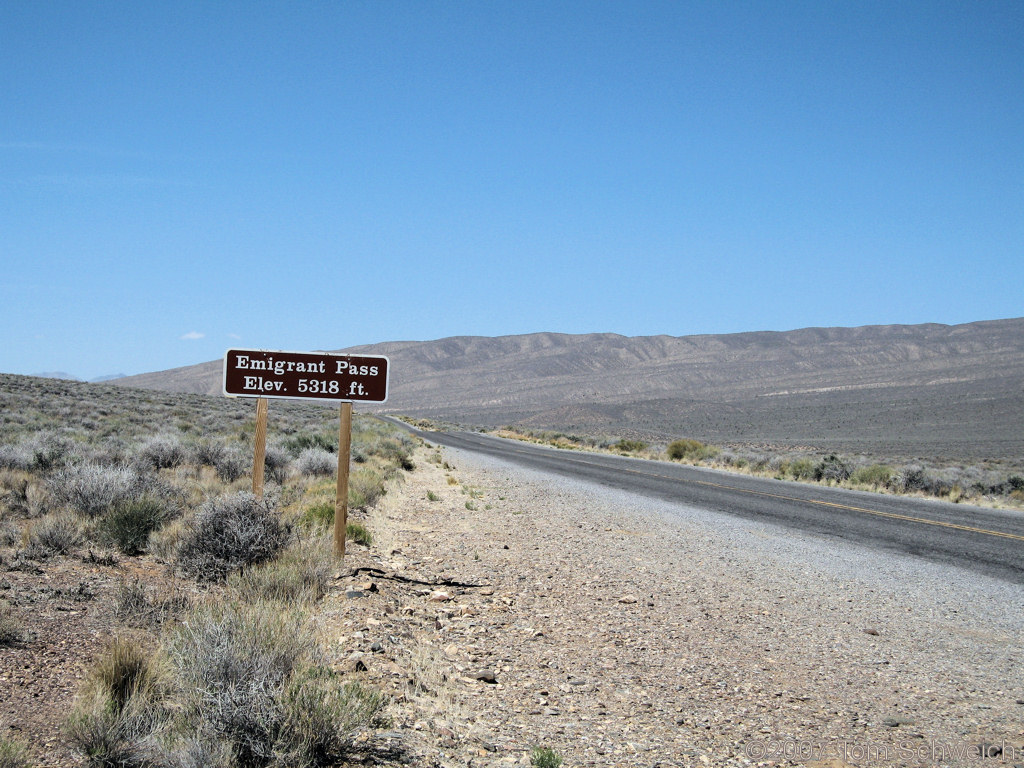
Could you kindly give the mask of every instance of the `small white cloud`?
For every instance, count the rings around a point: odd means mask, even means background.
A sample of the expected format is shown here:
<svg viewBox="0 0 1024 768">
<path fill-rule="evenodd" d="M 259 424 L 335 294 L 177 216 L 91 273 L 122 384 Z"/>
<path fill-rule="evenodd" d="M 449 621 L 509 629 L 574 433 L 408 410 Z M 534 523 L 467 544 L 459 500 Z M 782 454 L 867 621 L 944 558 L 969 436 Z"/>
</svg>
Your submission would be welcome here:
<svg viewBox="0 0 1024 768">
<path fill-rule="evenodd" d="M 196 340 L 204 338 L 206 334 L 196 331 L 192 331 L 181 336 L 180 339 L 183 340 Z"/>
<path fill-rule="evenodd" d="M 228 333 L 230 334 L 227 334 L 229 338 L 236 340 L 240 340 L 242 337 L 238 334 L 232 333 Z"/>
</svg>

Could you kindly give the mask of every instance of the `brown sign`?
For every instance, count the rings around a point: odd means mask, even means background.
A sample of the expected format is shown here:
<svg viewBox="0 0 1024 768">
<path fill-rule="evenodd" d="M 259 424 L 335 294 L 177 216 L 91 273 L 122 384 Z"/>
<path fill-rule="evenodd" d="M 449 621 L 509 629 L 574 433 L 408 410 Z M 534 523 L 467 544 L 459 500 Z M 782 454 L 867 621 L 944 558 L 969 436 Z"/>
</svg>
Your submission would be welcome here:
<svg viewBox="0 0 1024 768">
<path fill-rule="evenodd" d="M 387 357 L 240 349 L 231 349 L 226 352 L 224 360 L 224 394 L 232 396 L 349 401 L 384 402 L 388 395 L 389 362 Z"/>
</svg>

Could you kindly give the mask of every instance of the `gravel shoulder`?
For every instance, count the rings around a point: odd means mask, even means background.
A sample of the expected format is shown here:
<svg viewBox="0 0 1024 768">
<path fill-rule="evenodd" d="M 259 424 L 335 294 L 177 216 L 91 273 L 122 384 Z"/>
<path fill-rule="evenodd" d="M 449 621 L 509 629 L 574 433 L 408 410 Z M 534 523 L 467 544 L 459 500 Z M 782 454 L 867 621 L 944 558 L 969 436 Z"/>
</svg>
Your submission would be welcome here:
<svg viewBox="0 0 1024 768">
<path fill-rule="evenodd" d="M 851 765 L 1024 764 L 1023 588 L 908 557 L 861 548 L 532 471 L 453 449 L 429 449 L 417 455 L 417 469 L 389 494 L 371 522 L 378 539 L 370 549 L 353 548 L 337 587 L 325 602 L 321 628 L 340 664 L 386 688 L 395 701 L 382 744 L 415 757 L 417 764 L 441 766 L 528 765 L 532 747 L 547 746 L 564 757 L 566 766 Z"/>
</svg>

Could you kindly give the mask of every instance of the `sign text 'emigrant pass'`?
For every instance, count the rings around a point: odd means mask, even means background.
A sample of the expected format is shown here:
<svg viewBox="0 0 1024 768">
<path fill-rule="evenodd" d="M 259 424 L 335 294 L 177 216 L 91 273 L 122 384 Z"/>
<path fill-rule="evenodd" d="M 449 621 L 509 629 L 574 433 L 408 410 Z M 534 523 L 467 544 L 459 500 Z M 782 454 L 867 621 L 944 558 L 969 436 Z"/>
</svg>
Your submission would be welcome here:
<svg viewBox="0 0 1024 768">
<path fill-rule="evenodd" d="M 239 349 L 227 350 L 224 361 L 224 393 L 228 395 L 257 397 L 343 401 L 383 402 L 387 399 L 389 364 L 388 357 Z"/>
</svg>

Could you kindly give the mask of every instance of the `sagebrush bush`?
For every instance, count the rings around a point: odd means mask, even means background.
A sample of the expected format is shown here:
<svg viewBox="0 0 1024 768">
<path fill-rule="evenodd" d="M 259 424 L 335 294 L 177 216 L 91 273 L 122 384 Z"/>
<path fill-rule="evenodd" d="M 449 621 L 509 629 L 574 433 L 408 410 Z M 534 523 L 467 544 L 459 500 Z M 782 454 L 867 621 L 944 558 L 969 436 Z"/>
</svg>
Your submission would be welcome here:
<svg viewBox="0 0 1024 768">
<path fill-rule="evenodd" d="M 281 726 L 283 693 L 291 675 L 312 652 L 312 642 L 299 614 L 275 604 L 233 604 L 204 607 L 192 612 L 168 642 L 168 652 L 180 679 L 181 689 L 186 697 L 185 710 L 194 729 L 229 745 L 235 761 L 239 766 L 260 766 L 268 764 L 273 757 Z"/>
<path fill-rule="evenodd" d="M 194 610 L 169 637 L 165 647 L 170 667 L 175 673 L 179 712 L 176 741 L 165 749 L 175 765 L 194 765 L 187 758 L 199 759 L 199 765 L 219 766 L 229 756 L 232 767 L 255 768 L 272 765 L 305 768 L 335 765 L 351 748 L 354 733 L 373 724 L 385 702 L 378 692 L 348 682 L 322 664 L 311 635 L 300 613 L 274 602 L 211 604 Z"/>
<path fill-rule="evenodd" d="M 250 470 L 252 461 L 242 449 L 232 447 L 226 449 L 218 455 L 213 466 L 219 478 L 225 482 L 231 483 L 247 474 Z"/>
<path fill-rule="evenodd" d="M 145 492 L 147 483 L 135 470 L 127 466 L 106 466 L 91 464 L 83 464 L 64 468 L 51 475 L 48 482 L 50 494 L 57 503 L 66 505 L 74 511 L 87 517 L 98 517 L 116 505 L 138 498 Z"/>
<path fill-rule="evenodd" d="M 851 473 L 849 465 L 834 454 L 830 454 L 815 467 L 814 474 L 814 479 L 821 481 L 839 483 L 849 478 Z"/>
<path fill-rule="evenodd" d="M 240 492 L 209 500 L 191 522 L 187 524 L 178 547 L 177 562 L 182 571 L 198 580 L 222 580 L 231 572 L 245 566 L 254 565 L 273 557 L 285 544 L 289 535 L 279 518 L 275 505 L 269 498 L 260 499 L 248 492 Z"/>
<path fill-rule="evenodd" d="M 321 448 L 310 447 L 302 451 L 295 463 L 296 470 L 306 476 L 329 476 L 335 474 L 338 464 L 338 459 L 337 455 Z"/>
<path fill-rule="evenodd" d="M 275 446 L 267 446 L 265 452 L 265 458 L 264 462 L 266 478 L 278 484 L 283 484 L 287 476 L 287 470 L 290 459 L 289 454 L 284 450 Z"/>
<path fill-rule="evenodd" d="M 153 437 L 142 444 L 136 453 L 136 461 L 143 467 L 157 470 L 176 467 L 184 463 L 188 457 L 188 451 L 178 436 L 164 434 Z"/>
</svg>

